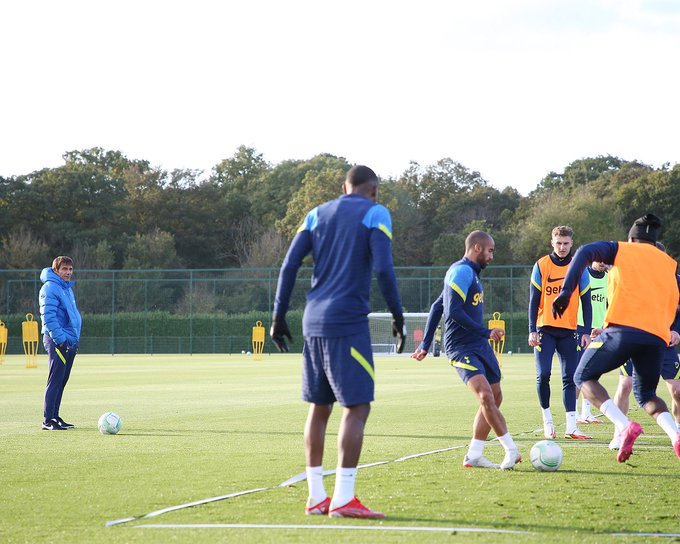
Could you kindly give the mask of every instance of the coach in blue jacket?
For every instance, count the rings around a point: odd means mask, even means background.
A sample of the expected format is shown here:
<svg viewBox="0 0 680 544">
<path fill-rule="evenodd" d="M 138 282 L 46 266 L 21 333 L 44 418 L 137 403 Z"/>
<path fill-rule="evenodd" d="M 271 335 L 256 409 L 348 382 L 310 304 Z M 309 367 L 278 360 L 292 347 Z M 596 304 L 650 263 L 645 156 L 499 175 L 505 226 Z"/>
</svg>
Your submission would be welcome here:
<svg viewBox="0 0 680 544">
<path fill-rule="evenodd" d="M 40 311 L 42 323 L 43 342 L 49 358 L 49 370 L 44 403 L 44 420 L 42 430 L 66 430 L 75 426 L 66 422 L 58 415 L 63 393 L 70 374 L 79 344 L 82 320 L 77 308 L 72 286 L 73 260 L 66 256 L 59 256 L 52 262 L 52 267 L 43 269 L 40 278 L 43 283 L 39 296 Z"/>
</svg>

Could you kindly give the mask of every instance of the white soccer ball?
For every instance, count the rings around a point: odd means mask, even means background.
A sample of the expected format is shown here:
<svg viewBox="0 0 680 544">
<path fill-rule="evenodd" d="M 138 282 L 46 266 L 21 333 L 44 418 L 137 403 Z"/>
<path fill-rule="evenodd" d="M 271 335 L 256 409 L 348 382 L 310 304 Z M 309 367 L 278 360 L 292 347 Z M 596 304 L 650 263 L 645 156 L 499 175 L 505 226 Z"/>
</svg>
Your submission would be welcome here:
<svg viewBox="0 0 680 544">
<path fill-rule="evenodd" d="M 538 441 L 531 449 L 530 454 L 530 460 L 535 469 L 542 471 L 556 471 L 561 465 L 563 458 L 563 453 L 561 447 L 555 442 L 548 440 Z"/>
<path fill-rule="evenodd" d="M 248 356 L 252 355 L 251 354 L 251 352 L 249 351 L 245 354 Z"/>
<path fill-rule="evenodd" d="M 101 434 L 117 434 L 121 428 L 122 422 L 121 418 L 116 414 L 112 412 L 107 412 L 100 417 L 98 421 L 98 428 Z"/>
<path fill-rule="evenodd" d="M 242 349 L 241 354 L 245 354 L 246 352 L 247 351 L 243 350 Z"/>
</svg>

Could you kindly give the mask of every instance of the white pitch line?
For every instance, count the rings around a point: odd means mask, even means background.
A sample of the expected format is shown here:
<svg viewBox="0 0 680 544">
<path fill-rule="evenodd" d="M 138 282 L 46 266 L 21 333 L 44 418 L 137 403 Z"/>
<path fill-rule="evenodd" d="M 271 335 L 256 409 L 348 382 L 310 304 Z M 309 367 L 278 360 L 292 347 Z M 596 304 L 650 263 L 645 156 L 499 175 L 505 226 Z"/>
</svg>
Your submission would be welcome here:
<svg viewBox="0 0 680 544">
<path fill-rule="evenodd" d="M 609 533 L 609 536 L 614 536 L 637 537 L 662 537 L 675 538 L 680 537 L 680 533 Z"/>
<path fill-rule="evenodd" d="M 491 533 L 514 534 L 538 534 L 530 531 L 508 530 L 487 528 L 469 527 L 436 527 L 367 525 L 363 526 L 355 525 L 320 525 L 286 524 L 203 524 L 142 524 L 134 527 L 138 529 L 281 529 L 304 530 L 316 529 L 323 530 L 357 530 L 390 531 L 437 532 Z M 606 536 L 680 538 L 680 533 L 592 533 Z"/>
<path fill-rule="evenodd" d="M 154 517 L 168 512 L 191 507 L 243 495 L 271 489 L 270 487 L 266 488 L 259 488 L 223 495 L 183 504 L 175 506 L 168 507 L 145 514 L 141 516 L 124 518 L 107 522 L 105 527 L 109 527 L 132 521 Z"/>
<path fill-rule="evenodd" d="M 467 445 L 460 445 L 431 451 L 414 454 L 402 457 L 389 461 L 381 461 L 357 466 L 357 469 L 362 469 L 386 464 L 394 462 L 400 462 L 411 459 L 443 452 L 450 451 L 467 447 Z M 285 487 L 306 480 L 306 472 L 302 472 L 279 484 L 275 487 Z M 336 469 L 323 470 L 323 476 L 333 475 L 336 473 Z"/>
<path fill-rule="evenodd" d="M 434 532 L 459 532 L 482 533 L 525 534 L 535 534 L 527 531 L 523 531 L 469 527 L 429 527 L 407 526 L 381 526 L 335 525 L 266 524 L 144 524 L 134 527 L 140 529 L 146 529 L 150 528 L 161 529 L 211 529 L 215 528 L 220 529 L 266 529 L 339 530 L 361 530 L 384 531 L 411 531 Z"/>
<path fill-rule="evenodd" d="M 303 472 L 294 476 L 283 482 L 275 486 L 258 488 L 219 496 L 200 500 L 175 506 L 168 507 L 145 514 L 140 516 L 123 518 L 106 522 L 105 526 L 110 527 L 139 520 L 157 516 L 169 512 L 222 500 L 248 494 L 269 490 L 275 487 L 286 487 L 302 481 L 306 480 L 306 473 Z M 391 460 L 374 462 L 358 466 L 357 468 L 360 469 L 387 464 L 394 462 L 399 462 L 429 455 L 465 448 L 466 444 L 414 454 Z M 323 471 L 323 476 L 335 474 L 337 470 L 333 469 Z M 517 434 L 518 435 L 529 434 L 525 431 Z M 497 440 L 496 437 L 489 442 Z"/>
</svg>

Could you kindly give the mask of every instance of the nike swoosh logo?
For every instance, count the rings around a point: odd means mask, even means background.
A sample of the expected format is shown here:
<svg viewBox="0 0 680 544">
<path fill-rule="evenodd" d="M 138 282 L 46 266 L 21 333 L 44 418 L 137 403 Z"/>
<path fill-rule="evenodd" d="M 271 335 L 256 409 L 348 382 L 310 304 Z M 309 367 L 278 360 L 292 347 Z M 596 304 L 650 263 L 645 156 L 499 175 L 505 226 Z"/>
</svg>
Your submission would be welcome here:
<svg viewBox="0 0 680 544">
<path fill-rule="evenodd" d="M 552 278 L 548 277 L 547 280 L 547 281 L 551 283 L 553 282 L 560 281 L 564 280 L 564 277 L 560 278 Z"/>
<path fill-rule="evenodd" d="M 600 290 L 605 288 L 603 287 L 595 287 L 590 289 L 592 290 L 590 291 Z"/>
</svg>

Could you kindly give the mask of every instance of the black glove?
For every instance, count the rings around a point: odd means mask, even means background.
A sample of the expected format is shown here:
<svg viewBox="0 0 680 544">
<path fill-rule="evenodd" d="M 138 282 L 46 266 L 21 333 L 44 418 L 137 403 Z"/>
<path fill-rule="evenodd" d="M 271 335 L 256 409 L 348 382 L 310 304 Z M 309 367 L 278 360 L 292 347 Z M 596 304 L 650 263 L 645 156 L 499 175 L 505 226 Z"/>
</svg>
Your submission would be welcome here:
<svg viewBox="0 0 680 544">
<path fill-rule="evenodd" d="M 407 331 L 403 316 L 404 315 L 400 314 L 393 317 L 392 326 L 392 333 L 396 340 L 396 347 L 397 353 L 402 353 L 404 348 L 407 334 Z"/>
<path fill-rule="evenodd" d="M 285 340 L 286 336 L 292 343 L 292 337 L 285 319 L 284 317 L 280 317 L 274 316 L 273 319 L 270 331 L 270 335 L 278 350 L 283 353 L 287 353 L 289 350 Z"/>
<path fill-rule="evenodd" d="M 567 308 L 571 297 L 571 295 L 567 293 L 563 290 L 553 302 L 552 309 L 552 314 L 554 318 L 561 317 Z"/>
</svg>

